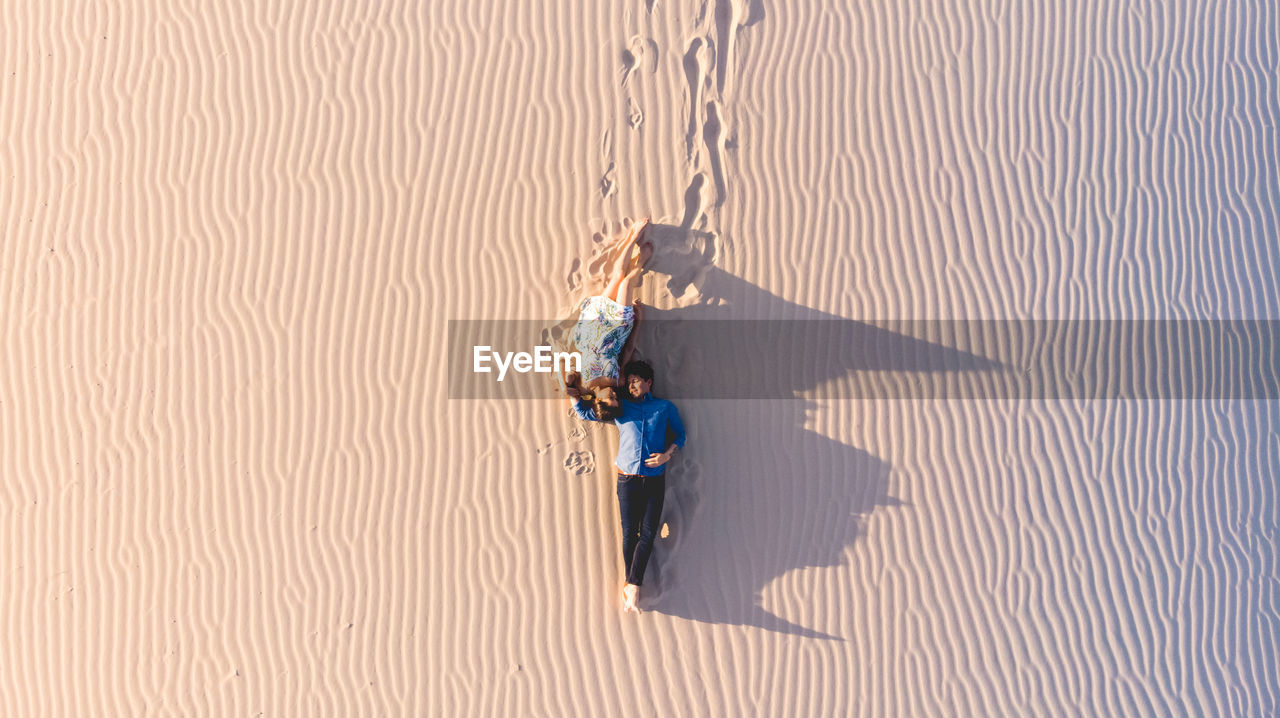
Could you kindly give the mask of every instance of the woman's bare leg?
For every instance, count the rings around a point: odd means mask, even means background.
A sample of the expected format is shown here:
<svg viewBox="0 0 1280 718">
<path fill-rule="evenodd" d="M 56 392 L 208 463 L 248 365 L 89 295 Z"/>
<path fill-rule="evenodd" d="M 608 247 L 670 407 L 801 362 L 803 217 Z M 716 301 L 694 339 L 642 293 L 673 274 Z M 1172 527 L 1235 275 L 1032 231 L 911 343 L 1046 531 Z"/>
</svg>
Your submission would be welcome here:
<svg viewBox="0 0 1280 718">
<path fill-rule="evenodd" d="M 627 253 L 632 257 L 627 270 L 643 268 L 652 256 L 653 252 L 653 243 L 643 238 L 649 225 L 647 218 L 635 233 L 634 237 L 631 241 L 632 245 L 637 248 Z"/>
<path fill-rule="evenodd" d="M 642 236 L 649 223 L 648 218 L 636 223 L 628 230 L 628 234 L 618 249 L 614 264 L 615 272 L 626 272 L 632 264 L 632 256 L 635 246 Z"/>
<path fill-rule="evenodd" d="M 623 277 L 621 284 L 617 287 L 616 294 L 610 298 L 625 306 L 631 302 L 631 290 L 646 264 L 653 253 L 653 248 L 651 243 L 646 242 L 640 245 L 639 252 L 631 267 Z"/>
<path fill-rule="evenodd" d="M 625 272 L 620 271 L 615 273 L 610 282 L 606 288 L 605 296 L 617 302 L 617 297 L 619 293 L 621 285 L 627 281 L 627 276 Z"/>
<path fill-rule="evenodd" d="M 654 248 L 652 243 L 648 241 L 641 241 L 638 246 L 639 248 L 633 263 L 630 268 L 638 270 L 644 268 L 654 253 Z"/>
<path fill-rule="evenodd" d="M 639 276 L 641 272 L 641 268 L 635 268 L 630 271 L 623 277 L 621 282 L 616 289 L 614 300 L 625 307 L 631 303 L 631 298 L 632 284 Z"/>
<path fill-rule="evenodd" d="M 606 288 L 605 296 L 624 305 L 629 303 L 629 292 L 625 300 L 619 296 L 625 286 L 629 284 L 652 255 L 653 249 L 651 243 L 646 242 L 640 245 L 639 251 L 636 256 L 632 256 L 637 243 L 650 221 L 646 219 L 633 227 L 625 240 L 616 261 L 612 277 Z"/>
</svg>

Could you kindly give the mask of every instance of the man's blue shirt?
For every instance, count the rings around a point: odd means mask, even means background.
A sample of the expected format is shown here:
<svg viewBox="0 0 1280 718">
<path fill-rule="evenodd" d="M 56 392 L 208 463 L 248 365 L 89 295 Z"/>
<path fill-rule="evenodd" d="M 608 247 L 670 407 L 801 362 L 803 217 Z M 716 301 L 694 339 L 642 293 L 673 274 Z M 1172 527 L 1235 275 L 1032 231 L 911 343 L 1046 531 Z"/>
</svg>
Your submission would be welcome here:
<svg viewBox="0 0 1280 718">
<path fill-rule="evenodd" d="M 620 399 L 623 414 L 614 421 L 619 431 L 619 448 L 615 463 L 620 472 L 645 476 L 657 476 L 665 471 L 666 465 L 651 468 L 644 465 L 644 461 L 652 454 L 665 452 L 669 445 L 666 439 L 668 427 L 674 434 L 674 445 L 684 448 L 686 435 L 676 407 L 669 401 L 647 394 L 642 399 L 635 401 Z M 600 421 L 590 403 L 579 401 L 573 407 L 579 417 L 585 420 Z"/>
</svg>

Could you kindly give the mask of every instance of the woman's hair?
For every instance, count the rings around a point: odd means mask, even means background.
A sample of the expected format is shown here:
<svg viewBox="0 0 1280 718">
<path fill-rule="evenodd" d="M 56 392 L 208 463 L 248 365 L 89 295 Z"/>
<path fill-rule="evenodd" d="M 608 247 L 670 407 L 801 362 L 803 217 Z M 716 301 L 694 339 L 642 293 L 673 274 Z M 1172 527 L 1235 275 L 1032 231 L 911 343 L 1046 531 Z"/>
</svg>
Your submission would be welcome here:
<svg viewBox="0 0 1280 718">
<path fill-rule="evenodd" d="M 591 401 L 595 413 L 598 418 L 605 421 L 616 419 L 622 415 L 622 408 L 616 390 L 612 387 L 601 387 L 594 392 Z"/>
</svg>

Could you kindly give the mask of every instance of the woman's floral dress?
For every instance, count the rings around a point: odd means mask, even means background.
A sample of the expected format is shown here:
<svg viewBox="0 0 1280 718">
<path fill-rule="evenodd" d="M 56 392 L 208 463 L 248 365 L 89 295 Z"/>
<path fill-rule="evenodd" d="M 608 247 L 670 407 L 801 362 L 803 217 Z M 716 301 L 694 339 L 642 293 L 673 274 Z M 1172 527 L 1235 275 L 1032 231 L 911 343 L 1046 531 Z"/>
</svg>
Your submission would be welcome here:
<svg viewBox="0 0 1280 718">
<path fill-rule="evenodd" d="M 619 374 L 619 356 L 634 324 L 634 309 L 630 306 L 625 306 L 604 296 L 595 296 L 584 299 L 580 307 L 580 317 L 570 337 L 582 357 L 582 379 L 584 383 L 600 377 L 606 377 L 617 381 Z"/>
</svg>

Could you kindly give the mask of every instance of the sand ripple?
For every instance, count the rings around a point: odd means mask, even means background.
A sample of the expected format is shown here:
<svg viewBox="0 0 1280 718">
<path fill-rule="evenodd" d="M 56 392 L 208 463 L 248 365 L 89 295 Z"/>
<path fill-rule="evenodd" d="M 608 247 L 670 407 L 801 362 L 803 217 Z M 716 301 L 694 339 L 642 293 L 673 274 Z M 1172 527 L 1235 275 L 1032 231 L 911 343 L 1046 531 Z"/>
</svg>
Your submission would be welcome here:
<svg viewBox="0 0 1280 718">
<path fill-rule="evenodd" d="M 531 3 L 436 1 L 425 3 L 4 3 L 0 49 L 0 510 L 3 516 L 0 712 L 5 715 L 1274 715 L 1280 707 L 1277 489 L 1280 405 L 1273 401 L 682 401 L 691 444 L 672 467 L 664 529 L 638 617 L 621 615 L 609 428 L 580 428 L 559 402 L 448 401 L 444 375 L 448 319 L 555 317 L 601 283 L 612 238 L 627 217 L 652 215 L 657 252 L 640 293 L 666 319 L 1280 319 L 1280 90 L 1277 10 L 1265 3 L 776 3 L 758 0 Z M 669 342 L 653 328 L 640 337 L 662 376 L 732 373 L 735 357 Z"/>
</svg>

